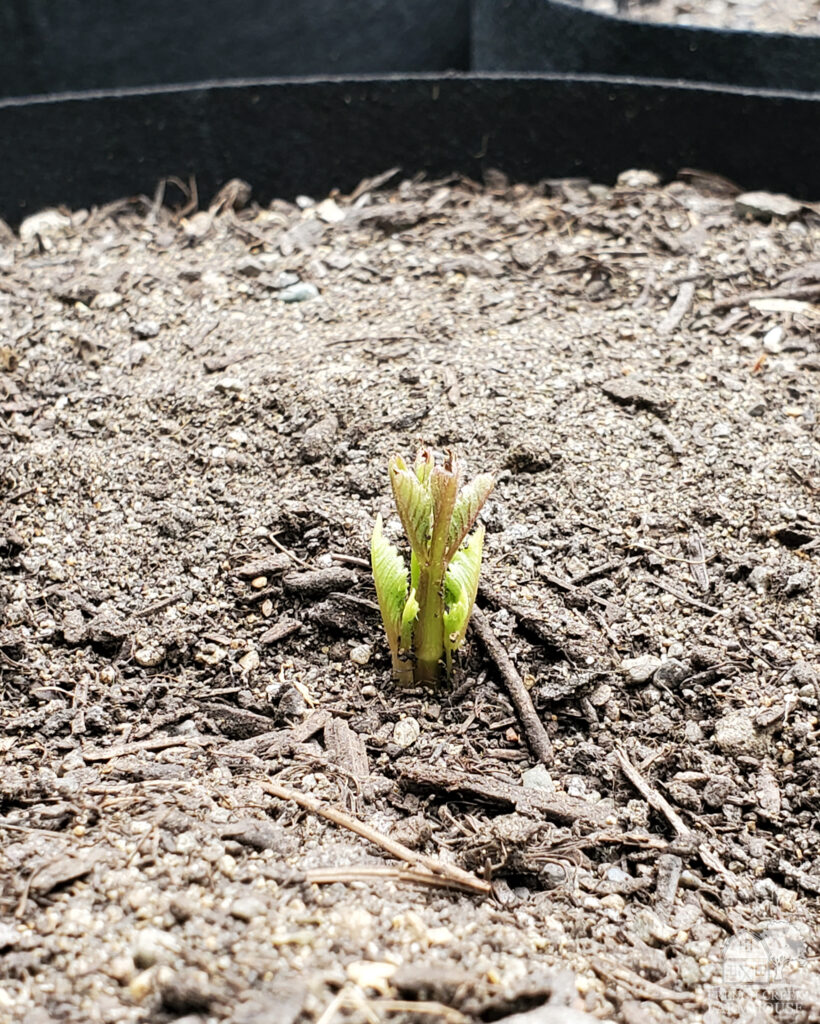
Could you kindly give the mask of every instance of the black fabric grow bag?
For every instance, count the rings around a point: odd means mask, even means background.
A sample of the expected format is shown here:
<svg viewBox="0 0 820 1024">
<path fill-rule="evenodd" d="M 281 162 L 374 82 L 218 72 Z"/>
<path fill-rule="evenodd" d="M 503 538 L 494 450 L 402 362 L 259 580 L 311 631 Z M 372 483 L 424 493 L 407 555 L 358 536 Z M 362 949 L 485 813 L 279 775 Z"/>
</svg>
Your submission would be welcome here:
<svg viewBox="0 0 820 1024">
<path fill-rule="evenodd" d="M 820 97 L 811 74 L 819 40 L 688 30 L 632 24 L 589 14 L 550 0 L 300 0 L 212 0 L 208 2 L 139 0 L 123 7 L 104 0 L 8 0 L 0 9 L 5 58 L 0 64 L 0 216 L 13 223 L 44 204 L 87 205 L 153 189 L 161 177 L 196 175 L 201 197 L 209 197 L 226 179 L 239 175 L 252 182 L 258 198 L 350 188 L 363 177 L 396 165 L 406 174 L 463 172 L 477 177 L 490 166 L 524 180 L 580 174 L 607 181 L 627 166 L 646 166 L 669 176 L 685 165 L 724 173 L 746 187 L 788 191 L 804 199 L 820 196 Z M 767 69 L 748 55 L 767 47 L 772 57 Z M 673 73 L 706 80 L 699 85 L 663 80 Z M 786 71 L 806 92 L 784 90 Z M 739 76 L 755 85 L 730 86 Z"/>
</svg>

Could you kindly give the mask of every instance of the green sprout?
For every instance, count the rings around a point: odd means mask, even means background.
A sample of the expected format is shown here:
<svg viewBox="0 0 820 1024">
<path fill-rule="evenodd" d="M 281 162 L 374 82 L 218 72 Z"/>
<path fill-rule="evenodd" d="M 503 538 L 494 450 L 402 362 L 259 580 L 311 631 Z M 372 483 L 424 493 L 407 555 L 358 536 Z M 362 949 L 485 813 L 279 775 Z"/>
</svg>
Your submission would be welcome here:
<svg viewBox="0 0 820 1024">
<path fill-rule="evenodd" d="M 397 510 L 411 549 L 410 573 L 396 547 L 385 538 L 381 516 L 377 517 L 371 541 L 371 561 L 378 601 L 392 656 L 394 677 L 400 685 L 435 684 L 440 678 L 443 659 L 450 676 L 453 653 L 462 645 L 476 596 L 483 548 L 484 528 L 480 525 L 462 546 L 495 482 L 491 474 L 482 474 L 459 490 L 460 468 L 456 457 L 449 451 L 442 466 L 437 466 L 429 450 L 421 449 L 411 470 L 400 455 L 389 460 L 389 474 Z"/>
</svg>

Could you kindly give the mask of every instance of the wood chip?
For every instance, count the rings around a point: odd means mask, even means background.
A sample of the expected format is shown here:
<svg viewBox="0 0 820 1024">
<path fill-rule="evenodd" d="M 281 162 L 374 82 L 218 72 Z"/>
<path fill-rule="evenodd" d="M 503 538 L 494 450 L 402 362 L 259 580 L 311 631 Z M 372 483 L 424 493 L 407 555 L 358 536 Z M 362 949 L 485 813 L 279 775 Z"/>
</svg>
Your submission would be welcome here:
<svg viewBox="0 0 820 1024">
<path fill-rule="evenodd" d="M 562 793 L 547 794 L 543 791 L 501 781 L 491 777 L 449 770 L 436 766 L 419 764 L 402 767 L 401 777 L 410 787 L 461 795 L 466 798 L 485 800 L 489 803 L 513 808 L 523 813 L 538 813 L 551 820 L 566 824 L 577 822 L 601 826 L 605 823 L 612 810 Z"/>
<path fill-rule="evenodd" d="M 290 616 L 284 615 L 272 626 L 265 631 L 258 639 L 259 644 L 264 645 L 270 645 L 300 631 L 302 627 L 302 623 Z"/>
<path fill-rule="evenodd" d="M 35 870 L 28 891 L 42 895 L 50 892 L 57 887 L 76 880 L 90 873 L 97 864 L 103 859 L 104 851 L 98 847 L 93 847 L 75 854 L 63 856 L 47 864 L 43 867 Z"/>
</svg>

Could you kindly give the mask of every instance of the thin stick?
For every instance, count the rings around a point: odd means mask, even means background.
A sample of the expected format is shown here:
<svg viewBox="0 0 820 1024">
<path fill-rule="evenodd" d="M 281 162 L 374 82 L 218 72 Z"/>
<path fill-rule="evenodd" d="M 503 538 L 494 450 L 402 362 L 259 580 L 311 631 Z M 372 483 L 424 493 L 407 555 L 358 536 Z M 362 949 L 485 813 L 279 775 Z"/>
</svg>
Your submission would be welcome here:
<svg viewBox="0 0 820 1024">
<path fill-rule="evenodd" d="M 160 750 L 172 747 L 199 747 L 207 744 L 208 740 L 191 737 L 178 737 L 162 737 L 122 744 L 106 748 L 83 748 L 81 751 L 83 759 L 88 762 L 111 760 L 116 758 L 149 750 L 151 751 Z"/>
<path fill-rule="evenodd" d="M 384 1013 L 402 1013 L 434 1016 L 450 1024 L 469 1024 L 470 1019 L 457 1010 L 435 1001 L 421 1001 L 390 999 L 374 1001 L 374 1005 Z"/>
<path fill-rule="evenodd" d="M 377 865 L 363 865 L 343 868 L 326 868 L 310 869 L 305 872 L 305 879 L 308 883 L 317 885 L 378 880 L 388 880 L 430 887 L 439 887 L 469 891 L 460 883 L 434 875 L 425 869 L 417 868 L 402 869 Z"/>
<path fill-rule="evenodd" d="M 440 877 L 456 883 L 474 893 L 487 896 L 491 893 L 491 884 L 456 866 L 443 863 L 432 857 L 415 853 L 408 847 L 392 839 L 344 811 L 314 797 L 278 784 L 259 780 L 259 784 L 264 791 L 280 799 L 294 802 L 305 809 L 357 834 L 378 846 L 394 857 L 412 865 L 415 869 L 422 868 Z"/>
<path fill-rule="evenodd" d="M 366 569 L 370 569 L 371 565 L 370 560 L 341 552 L 330 552 L 330 557 L 335 561 L 345 564 L 347 564 Z"/>
<path fill-rule="evenodd" d="M 706 312 L 711 313 L 728 308 L 744 306 L 755 300 L 778 299 L 790 299 L 806 301 L 813 301 L 820 297 L 820 284 L 813 284 L 808 286 L 788 288 L 780 288 L 769 291 L 755 291 L 724 297 L 713 302 Z"/>
<path fill-rule="evenodd" d="M 620 768 L 635 788 L 654 809 L 664 815 L 679 837 L 685 839 L 692 839 L 691 831 L 668 801 L 643 778 L 631 762 L 623 748 L 617 747 L 615 752 Z"/>
<path fill-rule="evenodd" d="M 501 674 L 505 686 L 519 717 L 531 749 L 540 762 L 547 764 L 553 763 L 554 755 L 552 745 L 543 724 L 538 716 L 525 685 L 503 646 L 495 635 L 487 617 L 481 609 L 474 607 L 472 614 L 472 627 Z"/>
<path fill-rule="evenodd" d="M 269 535 L 267 539 L 279 550 L 290 557 L 294 561 L 299 564 L 308 569 L 312 569 L 316 567 L 305 561 L 295 554 L 284 545 L 273 535 Z"/>
<path fill-rule="evenodd" d="M 728 614 L 725 610 L 714 607 L 698 600 L 657 578 L 656 577 L 646 576 L 644 580 L 671 594 L 678 599 L 712 615 L 716 615 L 726 617 Z M 675 557 L 673 556 L 663 556 L 666 557 Z"/>
<path fill-rule="evenodd" d="M 316 1024 L 332 1024 L 332 1022 L 345 1002 L 347 995 L 346 991 L 342 988 L 336 995 L 322 1013 Z"/>
<path fill-rule="evenodd" d="M 184 599 L 186 593 L 180 592 L 166 597 L 142 609 L 135 611 L 132 616 L 134 618 L 142 618 L 147 617 L 176 603 Z"/>
<path fill-rule="evenodd" d="M 597 957 L 590 960 L 590 965 L 597 975 L 608 981 L 614 980 L 619 982 L 630 990 L 636 997 L 656 1002 L 668 1001 L 681 1003 L 690 1002 L 701 1003 L 701 998 L 693 994 L 676 991 L 647 980 L 627 968 L 604 957 Z"/>
<path fill-rule="evenodd" d="M 686 281 L 682 283 L 676 298 L 667 315 L 658 326 L 658 334 L 663 335 L 668 335 L 674 332 L 681 322 L 688 311 L 693 301 L 695 293 L 695 283 L 691 281 Z"/>
</svg>

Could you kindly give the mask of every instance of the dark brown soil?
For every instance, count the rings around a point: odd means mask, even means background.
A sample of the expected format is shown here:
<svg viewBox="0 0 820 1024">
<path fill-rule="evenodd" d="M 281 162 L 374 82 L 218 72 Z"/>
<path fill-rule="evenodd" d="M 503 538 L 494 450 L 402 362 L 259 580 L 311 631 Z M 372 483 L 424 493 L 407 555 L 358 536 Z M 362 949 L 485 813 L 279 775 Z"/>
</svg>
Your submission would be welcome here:
<svg viewBox="0 0 820 1024">
<path fill-rule="evenodd" d="M 794 207 L 767 219 L 766 201 L 739 203 L 724 183 L 700 177 L 663 186 L 632 172 L 613 188 L 563 181 L 531 189 L 502 180 L 407 183 L 315 204 L 232 207 L 231 199 L 185 219 L 143 200 L 30 220 L 0 247 L 0 758 L 0 1019 L 27 1022 L 235 1021 L 240 1022 L 422 1021 L 623 1022 L 816 1020 L 820 1011 L 816 921 L 820 888 L 818 713 L 818 576 L 820 225 L 814 209 Z M 385 460 L 396 450 L 410 455 L 421 439 L 499 477 L 488 508 L 481 608 L 526 686 L 554 747 L 554 762 L 538 765 L 496 666 L 473 637 L 451 686 L 437 693 L 395 690 L 365 560 L 375 514 L 392 518 Z M 321 800 L 405 846 L 410 863 L 298 801 Z"/>
</svg>

